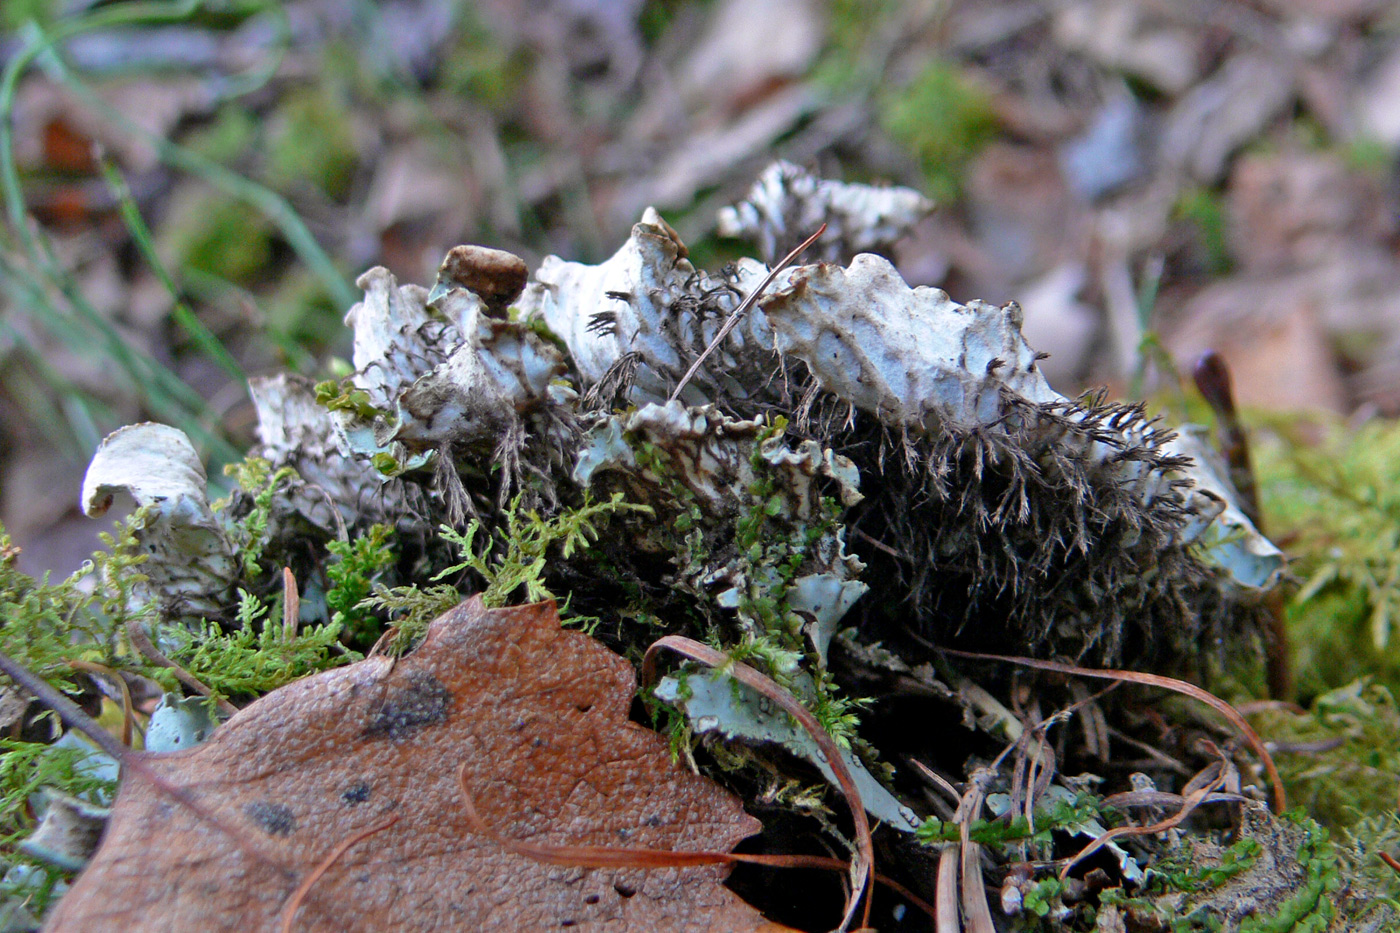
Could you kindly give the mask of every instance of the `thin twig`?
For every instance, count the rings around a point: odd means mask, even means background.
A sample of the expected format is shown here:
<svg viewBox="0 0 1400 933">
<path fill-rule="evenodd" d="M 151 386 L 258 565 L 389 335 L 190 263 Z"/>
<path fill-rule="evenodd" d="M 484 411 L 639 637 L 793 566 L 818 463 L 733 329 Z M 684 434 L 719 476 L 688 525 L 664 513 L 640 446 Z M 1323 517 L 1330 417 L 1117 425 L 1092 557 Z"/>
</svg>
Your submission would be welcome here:
<svg viewBox="0 0 1400 933">
<path fill-rule="evenodd" d="M 15 661 L 4 654 L 0 654 L 0 671 L 59 716 L 64 725 L 85 735 L 103 751 L 119 762 L 126 762 L 130 757 L 130 749 L 83 711 L 74 701 Z"/>
<path fill-rule="evenodd" d="M 159 651 L 151 641 L 137 620 L 131 619 L 126 622 L 126 631 L 131 642 L 138 652 L 153 663 L 172 670 L 178 680 L 199 694 L 206 697 L 214 696 L 210 688 Z M 217 698 L 216 703 L 220 712 L 230 717 L 238 712 L 238 708 L 224 698 Z"/>
<path fill-rule="evenodd" d="M 668 404 L 676 400 L 681 392 L 711 353 L 722 343 L 737 325 L 745 313 L 753 306 L 782 270 L 790 264 L 825 232 L 827 226 L 824 222 L 817 231 L 783 258 L 778 264 L 774 266 L 763 280 L 739 305 L 728 317 L 722 327 L 706 348 L 685 373 L 668 399 Z"/>
</svg>

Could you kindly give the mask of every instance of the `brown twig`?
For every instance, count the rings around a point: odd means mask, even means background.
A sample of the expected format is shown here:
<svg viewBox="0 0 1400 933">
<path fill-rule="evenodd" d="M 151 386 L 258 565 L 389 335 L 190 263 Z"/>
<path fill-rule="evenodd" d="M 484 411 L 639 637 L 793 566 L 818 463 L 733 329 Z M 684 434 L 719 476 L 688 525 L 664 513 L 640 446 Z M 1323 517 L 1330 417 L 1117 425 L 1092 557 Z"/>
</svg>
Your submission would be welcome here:
<svg viewBox="0 0 1400 933">
<path fill-rule="evenodd" d="M 871 883 L 874 863 L 873 846 L 867 815 L 859 792 L 836 743 L 811 713 L 787 691 L 771 679 L 746 664 L 732 661 L 722 652 L 689 638 L 671 635 L 659 639 L 648 648 L 642 663 L 641 680 L 644 689 L 655 683 L 658 654 L 665 649 L 717 669 L 722 669 L 736 680 L 770 699 L 791 716 L 810 735 L 826 758 L 851 811 L 856 837 L 858 858 L 852 862 L 852 893 L 838 931 L 847 930 L 858 906 L 864 901 L 863 927 L 869 925 Z"/>
<path fill-rule="evenodd" d="M 668 404 L 675 401 L 702 364 L 733 330 L 748 310 L 752 307 L 780 273 L 825 232 L 827 226 L 824 222 L 818 230 L 789 253 L 773 267 L 760 284 L 744 298 L 737 308 L 730 314 L 716 335 L 683 375 L 668 399 Z"/>
<path fill-rule="evenodd" d="M 1079 676 L 1125 681 L 1168 689 L 1190 697 L 1210 706 L 1227 719 L 1243 737 L 1262 762 L 1272 787 L 1274 812 L 1281 813 L 1286 809 L 1286 796 L 1281 779 L 1273 760 L 1261 738 L 1233 706 L 1201 688 L 1187 682 L 1165 676 L 1125 670 L 1084 668 L 1068 664 L 1022 657 L 969 652 L 946 648 L 937 648 L 942 652 L 952 656 L 976 660 L 995 661 Z"/>
<path fill-rule="evenodd" d="M 172 670 L 176 678 L 191 689 L 203 696 L 208 697 L 213 695 L 213 691 L 194 676 L 160 652 L 151 641 L 137 620 L 131 619 L 125 624 L 128 638 L 139 653 L 153 663 Z M 230 717 L 238 712 L 238 708 L 222 697 L 215 701 L 221 713 Z"/>
<path fill-rule="evenodd" d="M 124 745 L 89 716 L 74 702 L 55 688 L 6 655 L 0 653 L 0 671 L 59 716 L 65 726 L 84 735 L 120 764 L 124 779 L 127 774 L 138 775 L 149 783 L 155 790 L 187 808 L 198 817 L 226 834 L 240 850 L 283 871 L 289 870 L 284 861 L 265 852 L 237 827 L 227 823 L 196 799 L 187 789 L 173 785 L 155 772 L 138 753 Z"/>
<path fill-rule="evenodd" d="M 314 885 L 349 848 L 363 840 L 387 829 L 399 821 L 399 815 L 393 815 L 383 823 L 361 831 L 341 841 L 315 866 L 289 898 L 282 915 L 281 933 L 291 933 L 295 916 L 302 903 Z"/>
</svg>

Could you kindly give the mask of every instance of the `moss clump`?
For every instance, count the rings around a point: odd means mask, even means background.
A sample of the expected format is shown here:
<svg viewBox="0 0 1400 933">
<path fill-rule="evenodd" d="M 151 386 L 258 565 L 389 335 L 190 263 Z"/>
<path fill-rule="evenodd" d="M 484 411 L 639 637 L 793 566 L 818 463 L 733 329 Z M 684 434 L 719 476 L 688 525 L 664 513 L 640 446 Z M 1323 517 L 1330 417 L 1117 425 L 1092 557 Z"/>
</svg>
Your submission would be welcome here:
<svg viewBox="0 0 1400 933">
<path fill-rule="evenodd" d="M 192 132 L 185 144 L 193 151 L 215 161 L 227 163 L 243 155 L 256 144 L 258 131 L 257 121 L 249 110 L 234 103 L 229 103 L 219 109 L 212 121 Z"/>
<path fill-rule="evenodd" d="M 241 204 L 214 194 L 177 205 L 163 227 L 161 235 L 162 254 L 169 256 L 168 267 L 193 270 L 246 286 L 254 284 L 265 271 L 272 258 L 274 229 L 270 221 L 260 215 L 252 213 Z"/>
<path fill-rule="evenodd" d="M 923 171 L 928 193 L 938 202 L 954 201 L 960 192 L 962 175 L 967 164 L 994 137 L 998 125 L 989 95 L 964 77 L 953 64 L 936 60 L 929 63 L 908 86 L 886 98 L 880 106 L 881 122 L 886 131 L 918 161 Z"/>
<path fill-rule="evenodd" d="M 620 493 L 603 502 L 595 502 L 586 494 L 578 508 L 566 508 L 547 518 L 534 509 L 523 509 L 518 495 L 503 512 L 494 533 L 479 519 L 472 519 L 463 533 L 445 525 L 440 528 L 442 542 L 456 551 L 460 559 L 428 578 L 435 586 L 378 587 L 375 594 L 357 604 L 357 608 L 383 610 L 394 618 L 398 633 L 393 647 L 402 651 L 419 640 L 432 620 L 458 604 L 464 597 L 457 585 L 437 582 L 469 573 L 485 585 L 479 592 L 483 603 L 490 608 L 557 598 L 545 579 L 549 560 L 554 554 L 566 561 L 588 548 L 598 538 L 602 525 L 617 512 L 652 512 L 647 506 L 625 502 Z M 592 619 L 566 618 L 564 622 L 587 623 Z"/>
<path fill-rule="evenodd" d="M 342 649 L 339 643 L 341 627 L 338 623 L 305 627 L 287 627 L 280 623 L 281 600 L 269 604 L 240 589 L 238 609 L 232 631 L 226 634 L 221 627 L 206 621 L 194 628 L 170 627 L 166 635 L 176 644 L 170 657 L 208 686 L 216 697 L 255 698 L 304 676 L 358 659 L 360 655 Z"/>
<path fill-rule="evenodd" d="M 491 29 L 473 5 L 460 5 L 458 21 L 453 32 L 454 47 L 443 59 L 443 70 L 439 80 L 445 90 L 495 112 L 502 113 L 518 95 L 518 89 L 526 78 L 532 63 L 524 47 L 511 48 L 504 43 L 503 38 Z"/>
<path fill-rule="evenodd" d="M 1229 250 L 1226 212 L 1222 193 L 1201 187 L 1195 187 L 1182 192 L 1173 209 L 1174 218 L 1189 225 L 1193 230 L 1204 261 L 1205 271 L 1212 275 L 1225 275 L 1234 267 L 1234 260 Z"/>
<path fill-rule="evenodd" d="M 269 537 L 269 526 L 279 492 L 298 479 L 296 472 L 292 467 L 282 467 L 274 470 L 270 461 L 251 455 L 240 463 L 226 465 L 225 474 L 234 479 L 246 497 L 247 507 L 240 518 L 230 524 L 229 534 L 241 559 L 244 573 L 248 578 L 256 578 L 263 573 L 261 562 Z M 229 505 L 230 499 L 214 503 L 215 510 L 222 510 Z"/>
<path fill-rule="evenodd" d="M 137 608 L 132 593 L 145 579 L 140 569 L 146 559 L 133 532 L 145 522 L 145 512 L 139 509 L 109 534 L 100 535 L 107 549 L 93 553 L 93 558 L 72 575 L 57 583 L 33 579 L 14 567 L 19 551 L 0 525 L 0 620 L 0 651 L 63 690 L 72 693 L 82 692 L 77 680 L 84 677 L 68 665 L 71 660 L 142 672 L 173 688 L 175 682 L 163 669 L 152 670 L 132 660 L 123 643 L 123 626 L 129 622 L 144 624 L 154 615 L 151 608 Z"/>
<path fill-rule="evenodd" d="M 1180 933 L 1231 931 L 1235 933 L 1321 933 L 1326 930 L 1391 929 L 1399 916 L 1391 903 L 1364 895 L 1344 873 L 1344 864 L 1327 830 L 1298 810 L 1275 818 L 1259 807 L 1245 809 L 1236 840 L 1224 846 L 1197 833 L 1175 853 L 1150 865 L 1150 884 L 1145 892 L 1131 895 L 1119 888 L 1101 893 L 1100 904 L 1116 906 L 1130 920 L 1129 928 Z"/>
<path fill-rule="evenodd" d="M 1265 712 L 1256 718 L 1261 731 L 1284 748 L 1299 751 L 1278 753 L 1276 760 L 1291 799 L 1324 825 L 1333 828 L 1351 826 L 1363 815 L 1394 810 L 1396 773 L 1400 773 L 1400 706 L 1390 690 L 1382 685 L 1359 680 L 1316 698 L 1305 716 L 1279 711 Z"/>
<path fill-rule="evenodd" d="M 354 137 L 345 101 L 336 99 L 323 86 L 290 95 L 283 103 L 274 120 L 267 151 L 267 176 L 274 185 L 284 188 L 308 182 L 332 199 L 341 199 L 348 193 L 358 162 Z"/>
<path fill-rule="evenodd" d="M 380 624 L 367 610 L 363 603 L 370 596 L 374 586 L 397 564 L 397 552 L 391 527 L 375 523 L 362 535 L 351 541 L 331 541 L 326 547 L 332 559 L 326 566 L 328 585 L 325 601 L 331 614 L 332 624 L 341 627 L 343 640 L 348 645 L 363 650 L 370 647 L 379 634 Z"/>
<path fill-rule="evenodd" d="M 1400 423 L 1376 420 L 1350 431 L 1338 422 L 1274 424 L 1274 433 L 1257 451 L 1262 505 L 1271 533 L 1298 556 L 1291 569 L 1304 583 L 1286 609 L 1291 641 L 1295 647 L 1296 682 L 1303 698 L 1331 691 L 1366 675 L 1394 693 L 1400 690 L 1400 653 L 1395 652 L 1395 628 L 1400 619 L 1400 472 Z M 1319 444 L 1307 441 L 1308 433 L 1322 432 Z"/>
</svg>

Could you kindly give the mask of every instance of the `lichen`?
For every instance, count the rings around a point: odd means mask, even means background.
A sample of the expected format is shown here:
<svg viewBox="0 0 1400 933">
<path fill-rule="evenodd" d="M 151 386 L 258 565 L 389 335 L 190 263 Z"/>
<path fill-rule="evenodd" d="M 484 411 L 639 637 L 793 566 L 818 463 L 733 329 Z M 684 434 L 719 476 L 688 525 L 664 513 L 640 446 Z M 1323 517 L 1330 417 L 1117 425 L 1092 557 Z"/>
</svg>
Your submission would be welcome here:
<svg viewBox="0 0 1400 933">
<path fill-rule="evenodd" d="M 826 223 L 824 234 L 812 248 L 811 256 L 831 262 L 866 251 L 884 254 L 933 209 L 934 203 L 913 189 L 844 183 L 822 179 L 791 163 L 778 160 L 762 172 L 744 201 L 721 210 L 716 218 L 720 235 L 751 240 L 758 246 L 760 258 L 769 265 L 788 253 L 812 232 Z"/>
<path fill-rule="evenodd" d="M 885 241 L 924 207 L 902 194 L 813 184 L 807 194 L 841 229 L 821 247 L 843 262 L 797 265 L 774 273 L 751 258 L 713 274 L 694 268 L 678 235 L 650 209 L 614 257 L 594 266 L 547 257 L 517 300 L 524 262 L 481 246 L 454 249 L 431 292 L 375 269 L 359 279 L 366 296 L 345 317 L 354 332 L 353 372 L 336 383 L 278 377 L 254 383 L 261 443 L 238 469 L 240 486 L 225 509 L 193 512 L 205 533 L 227 543 L 228 570 L 187 589 L 185 617 L 154 603 L 143 620 L 177 660 L 221 694 L 258 692 L 385 640 L 392 652 L 409 651 L 432 617 L 476 590 L 491 604 L 558 598 L 566 618 L 635 660 L 659 634 L 686 634 L 764 672 L 803 703 L 868 776 L 885 818 L 904 818 L 908 773 L 893 774 L 920 728 L 882 722 L 878 748 L 865 733 L 879 707 L 866 701 L 859 658 L 891 658 L 870 679 L 894 677 L 969 710 L 979 689 L 1006 729 L 971 727 L 1024 757 L 1032 729 L 964 675 L 948 670 L 930 645 L 1066 656 L 1175 672 L 1201 663 L 1202 644 L 1246 652 L 1257 642 L 1258 601 L 1279 579 L 1283 556 L 1246 520 L 1227 477 L 1194 439 L 1173 433 L 1138 406 L 1062 397 L 1049 386 L 1021 332 L 1017 305 L 961 304 L 939 289 L 910 287 L 883 257 L 834 255 L 846 246 Z M 707 748 L 710 763 L 810 816 L 827 819 L 801 768 L 714 736 L 741 733 L 756 700 L 737 696 L 727 712 L 660 713 L 680 754 Z M 152 580 L 184 579 L 187 557 L 166 545 L 153 551 Z M 286 584 L 285 567 L 301 593 L 299 617 L 278 620 Z M 796 200 L 783 207 L 782 237 L 810 220 Z M 681 708 L 697 697 L 682 672 L 668 696 Z M 879 206 L 902 204 L 899 219 Z"/>
</svg>

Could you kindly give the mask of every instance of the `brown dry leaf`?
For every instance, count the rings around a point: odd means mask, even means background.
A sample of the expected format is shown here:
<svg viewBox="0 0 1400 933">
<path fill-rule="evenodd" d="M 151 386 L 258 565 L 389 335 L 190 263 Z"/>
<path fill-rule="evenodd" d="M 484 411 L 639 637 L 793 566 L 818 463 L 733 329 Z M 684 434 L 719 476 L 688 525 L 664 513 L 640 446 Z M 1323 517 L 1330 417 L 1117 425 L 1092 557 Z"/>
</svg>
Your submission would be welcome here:
<svg viewBox="0 0 1400 933">
<path fill-rule="evenodd" d="M 547 865 L 513 853 L 469 830 L 457 771 L 485 823 L 506 838 L 547 846 L 583 845 L 672 850 L 727 850 L 759 827 L 729 792 L 672 764 L 663 737 L 626 720 L 636 681 L 630 665 L 588 637 L 561 629 L 553 603 L 487 611 L 474 599 L 436 620 L 419 650 L 399 661 L 381 656 L 293 683 L 243 710 L 196 750 L 165 755 L 139 755 L 123 784 L 103 846 L 50 918 L 49 931 L 278 930 L 289 899 L 304 882 L 311 882 L 290 927 L 296 931 L 539 930 L 573 926 L 594 930 L 780 930 L 720 884 L 725 867 L 602 870 Z"/>
</svg>

